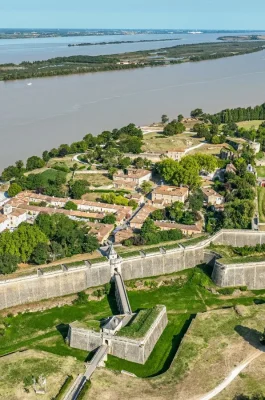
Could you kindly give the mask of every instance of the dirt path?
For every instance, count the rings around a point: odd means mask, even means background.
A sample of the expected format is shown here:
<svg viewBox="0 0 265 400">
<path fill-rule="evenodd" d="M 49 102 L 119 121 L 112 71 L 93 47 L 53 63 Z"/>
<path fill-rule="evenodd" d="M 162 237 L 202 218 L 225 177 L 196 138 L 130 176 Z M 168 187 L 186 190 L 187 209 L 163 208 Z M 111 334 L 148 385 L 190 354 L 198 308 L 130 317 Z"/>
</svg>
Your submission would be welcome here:
<svg viewBox="0 0 265 400">
<path fill-rule="evenodd" d="M 230 373 L 216 388 L 204 395 L 196 397 L 192 400 L 210 400 L 213 398 L 226 388 L 240 373 L 243 370 L 254 360 L 260 356 L 260 355 L 265 353 L 258 349 L 253 352 L 240 364 L 234 369 L 230 372 Z"/>
</svg>

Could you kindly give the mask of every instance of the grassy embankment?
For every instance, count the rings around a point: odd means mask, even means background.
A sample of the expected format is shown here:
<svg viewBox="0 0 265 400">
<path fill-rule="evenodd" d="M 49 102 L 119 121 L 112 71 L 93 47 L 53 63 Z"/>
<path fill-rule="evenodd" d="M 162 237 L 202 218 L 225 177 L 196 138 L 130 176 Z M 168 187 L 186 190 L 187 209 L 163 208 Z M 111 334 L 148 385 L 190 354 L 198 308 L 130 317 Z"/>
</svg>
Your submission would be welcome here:
<svg viewBox="0 0 265 400">
<path fill-rule="evenodd" d="M 105 71 L 125 70 L 139 68 L 154 66 L 161 66 L 171 64 L 177 64 L 185 62 L 196 62 L 205 60 L 209 60 L 246 54 L 264 50 L 264 41 L 258 42 L 245 42 L 235 43 L 231 42 L 211 43 L 203 43 L 175 46 L 167 48 L 161 48 L 157 50 L 147 50 L 120 54 L 92 56 L 81 56 L 59 57 L 44 61 L 30 62 L 25 61 L 19 64 L 4 64 L 0 65 L 0 80 L 11 80 L 74 74 Z M 156 58 L 153 58 L 155 54 Z"/>
<path fill-rule="evenodd" d="M 257 187 L 258 199 L 258 203 L 259 219 L 261 223 L 265 223 L 265 188 L 263 187 Z"/>
</svg>

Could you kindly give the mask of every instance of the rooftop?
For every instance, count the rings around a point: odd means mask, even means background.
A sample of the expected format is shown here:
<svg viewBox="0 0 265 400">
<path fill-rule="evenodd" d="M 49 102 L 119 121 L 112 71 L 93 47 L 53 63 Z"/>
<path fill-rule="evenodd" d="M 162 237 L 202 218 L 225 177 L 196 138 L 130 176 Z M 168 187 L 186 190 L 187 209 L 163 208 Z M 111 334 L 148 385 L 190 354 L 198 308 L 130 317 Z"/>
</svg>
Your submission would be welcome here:
<svg viewBox="0 0 265 400">
<path fill-rule="evenodd" d="M 142 169 L 128 169 L 126 174 L 122 171 L 118 171 L 113 177 L 117 179 L 117 178 L 121 177 L 124 179 L 133 177 L 134 178 L 141 178 L 146 176 L 147 175 L 151 174 L 151 171 Z"/>
<path fill-rule="evenodd" d="M 224 197 L 221 194 L 217 193 L 214 189 L 210 188 L 202 188 L 202 192 L 207 196 L 209 197 L 210 196 Z"/>
<path fill-rule="evenodd" d="M 153 192 L 154 194 L 158 194 L 176 196 L 182 196 L 188 194 L 189 189 L 185 187 L 181 187 L 162 185 L 164 186 L 159 186 L 154 189 Z"/>
</svg>

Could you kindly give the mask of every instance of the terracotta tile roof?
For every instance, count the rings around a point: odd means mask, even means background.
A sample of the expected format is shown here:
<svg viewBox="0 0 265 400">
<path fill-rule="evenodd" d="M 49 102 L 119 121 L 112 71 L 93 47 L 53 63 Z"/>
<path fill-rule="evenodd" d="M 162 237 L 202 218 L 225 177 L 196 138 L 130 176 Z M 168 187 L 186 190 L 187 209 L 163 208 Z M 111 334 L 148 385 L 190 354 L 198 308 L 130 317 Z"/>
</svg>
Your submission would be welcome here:
<svg viewBox="0 0 265 400">
<path fill-rule="evenodd" d="M 153 193 L 156 194 L 167 195 L 176 196 L 180 197 L 188 194 L 189 189 L 185 187 L 181 187 L 162 185 L 164 186 L 159 186 L 153 190 Z"/>
<path fill-rule="evenodd" d="M 201 232 L 201 228 L 198 226 L 194 224 L 195 225 L 189 225 L 174 223 L 158 221 L 155 221 L 155 225 L 161 228 L 164 228 L 175 229 L 195 231 L 199 233 Z"/>
</svg>

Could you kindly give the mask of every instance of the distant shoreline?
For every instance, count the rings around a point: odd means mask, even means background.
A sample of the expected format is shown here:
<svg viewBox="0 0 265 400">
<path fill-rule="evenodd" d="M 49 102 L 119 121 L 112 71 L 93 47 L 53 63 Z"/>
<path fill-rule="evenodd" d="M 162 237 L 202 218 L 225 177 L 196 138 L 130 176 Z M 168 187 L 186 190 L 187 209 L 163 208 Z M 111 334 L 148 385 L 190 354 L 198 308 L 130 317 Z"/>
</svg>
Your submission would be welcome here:
<svg viewBox="0 0 265 400">
<path fill-rule="evenodd" d="M 72 44 L 68 44 L 68 47 L 74 47 L 91 46 L 104 45 L 123 44 L 138 43 L 155 42 L 159 42 L 174 41 L 181 40 L 180 38 L 176 38 L 172 39 L 152 39 L 129 41 L 120 41 L 102 42 L 94 42 L 82 43 Z"/>
</svg>

